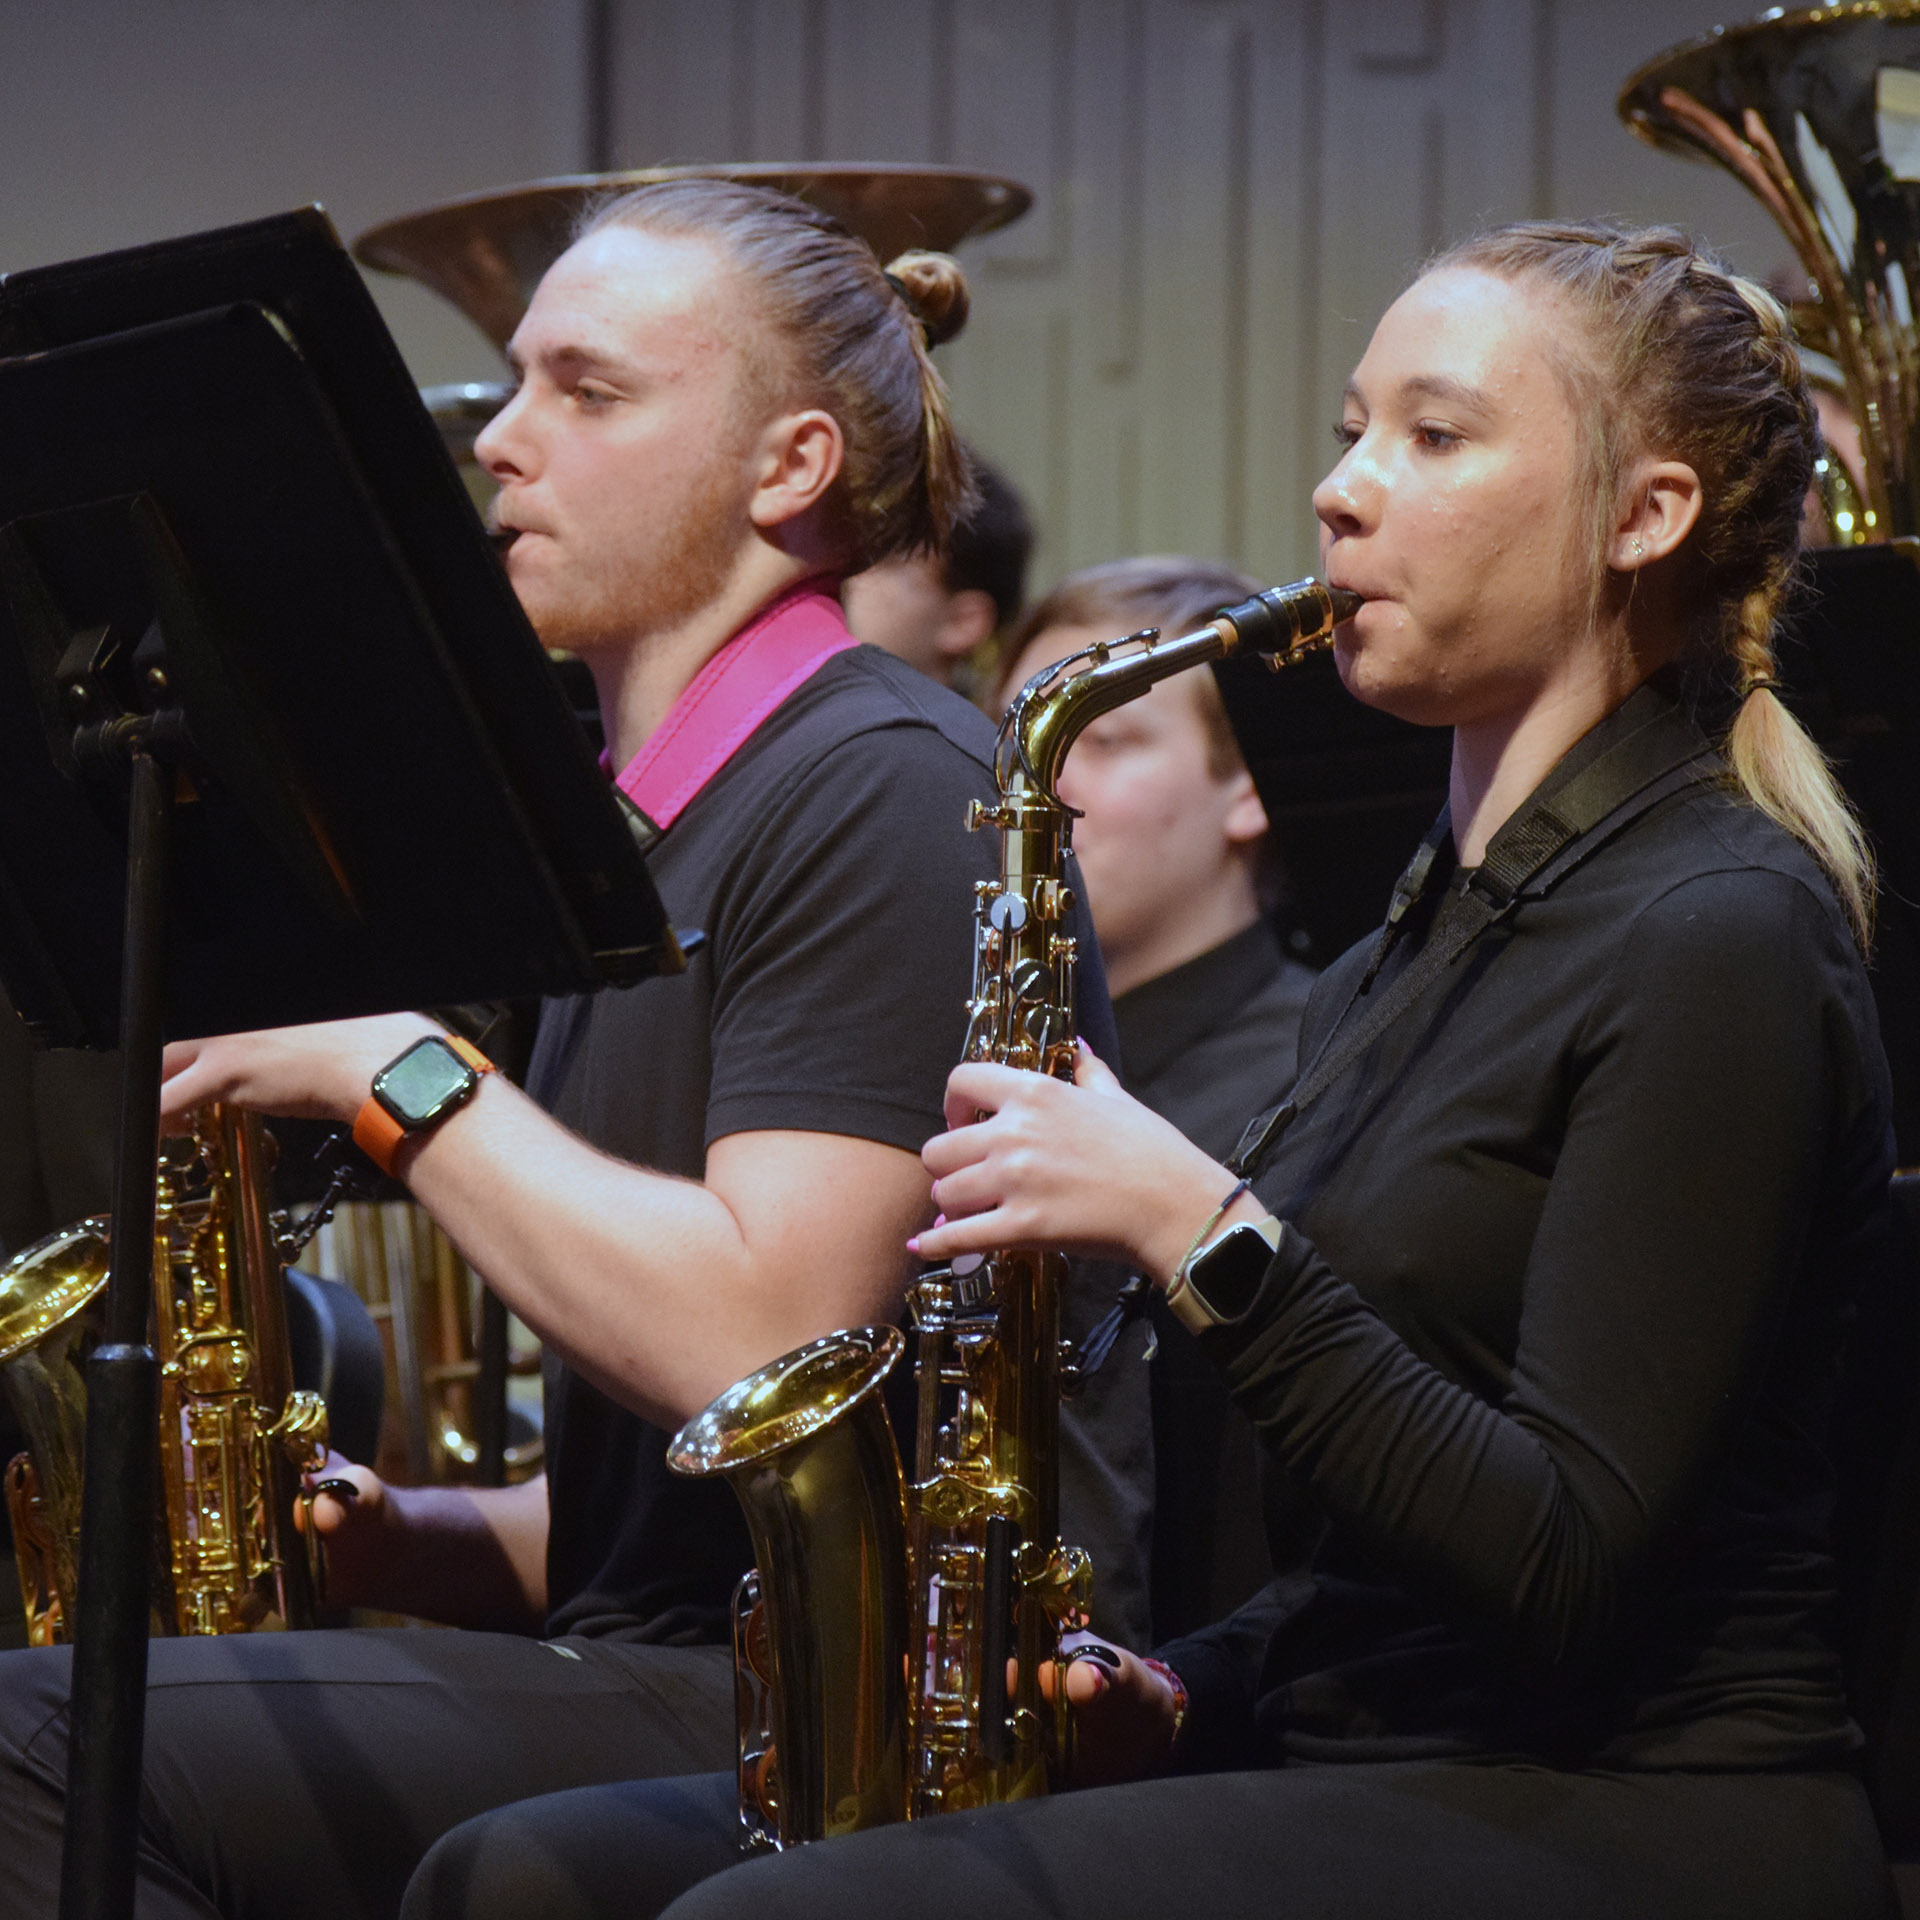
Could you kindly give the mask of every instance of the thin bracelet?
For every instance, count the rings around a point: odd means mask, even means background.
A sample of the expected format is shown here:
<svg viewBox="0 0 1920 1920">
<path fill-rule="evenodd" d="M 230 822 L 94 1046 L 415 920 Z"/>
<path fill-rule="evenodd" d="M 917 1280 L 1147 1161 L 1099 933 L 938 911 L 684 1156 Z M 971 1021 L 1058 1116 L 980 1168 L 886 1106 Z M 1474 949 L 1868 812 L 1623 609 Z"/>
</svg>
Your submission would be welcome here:
<svg viewBox="0 0 1920 1920">
<path fill-rule="evenodd" d="M 1223 1199 L 1194 1236 L 1174 1270 L 1175 1279 L 1182 1274 L 1225 1213 L 1251 1187 L 1249 1178 L 1241 1178 L 1227 1196 Z"/>
<path fill-rule="evenodd" d="M 1169 1748 L 1169 1756 L 1177 1748 L 1180 1735 L 1186 1719 L 1190 1703 L 1188 1691 L 1179 1675 L 1164 1661 L 1148 1656 L 1142 1656 L 1140 1663 L 1166 1680 L 1174 1696 L 1175 1712 L 1173 1732 Z"/>
</svg>

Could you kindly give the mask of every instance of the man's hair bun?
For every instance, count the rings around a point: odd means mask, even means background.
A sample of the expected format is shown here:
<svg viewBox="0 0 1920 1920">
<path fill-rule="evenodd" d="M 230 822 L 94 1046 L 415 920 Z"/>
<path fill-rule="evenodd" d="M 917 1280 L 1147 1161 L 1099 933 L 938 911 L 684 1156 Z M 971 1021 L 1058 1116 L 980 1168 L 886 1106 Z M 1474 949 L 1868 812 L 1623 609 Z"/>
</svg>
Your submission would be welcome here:
<svg viewBox="0 0 1920 1920">
<path fill-rule="evenodd" d="M 900 291 L 902 298 L 924 328 L 928 345 L 937 346 L 961 332 L 969 313 L 970 300 L 964 272 L 959 263 L 948 254 L 917 249 L 897 256 L 885 270 Z"/>
<path fill-rule="evenodd" d="M 717 245 L 737 272 L 762 321 L 786 348 L 785 356 L 759 355 L 772 374 L 766 391 L 781 405 L 824 406 L 841 425 L 846 447 L 830 510 L 849 570 L 917 551 L 945 554 L 952 532 L 978 504 L 969 461 L 952 423 L 946 392 L 928 347 L 959 332 L 969 303 L 962 269 L 943 253 L 904 253 L 885 276 L 874 251 L 825 211 L 769 189 L 720 178 L 685 175 L 639 187 L 587 212 L 579 236 L 614 225 Z"/>
</svg>

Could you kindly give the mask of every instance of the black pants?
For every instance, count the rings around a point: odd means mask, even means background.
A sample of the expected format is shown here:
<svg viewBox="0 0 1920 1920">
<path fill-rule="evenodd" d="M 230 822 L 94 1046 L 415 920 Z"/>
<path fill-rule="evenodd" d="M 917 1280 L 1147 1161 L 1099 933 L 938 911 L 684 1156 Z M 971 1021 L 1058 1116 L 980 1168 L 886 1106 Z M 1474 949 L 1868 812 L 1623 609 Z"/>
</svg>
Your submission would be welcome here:
<svg viewBox="0 0 1920 1920">
<path fill-rule="evenodd" d="M 460 1827 L 431 1850 L 409 1890 L 402 1920 L 737 1920 L 1157 1920 L 1187 1914 L 1218 1920 L 1888 1920 L 1898 1912 L 1865 1795 L 1849 1775 L 1568 1774 L 1535 1767 L 1427 1763 L 1290 1769 L 1140 1783 L 892 1827 L 740 1864 L 732 1839 L 734 1792 L 730 1775 L 583 1790 L 511 1807 Z"/>
<path fill-rule="evenodd" d="M 492 1807 L 561 1789 L 729 1765 L 733 1746 L 731 1657 L 723 1648 L 678 1649 L 435 1630 L 316 1632 L 151 1643 L 138 1897 L 138 1920 L 390 1920 L 418 1859 L 441 1834 Z M 50 1920 L 57 1907 L 70 1657 L 62 1649 L 0 1654 L 0 1920 Z"/>
</svg>

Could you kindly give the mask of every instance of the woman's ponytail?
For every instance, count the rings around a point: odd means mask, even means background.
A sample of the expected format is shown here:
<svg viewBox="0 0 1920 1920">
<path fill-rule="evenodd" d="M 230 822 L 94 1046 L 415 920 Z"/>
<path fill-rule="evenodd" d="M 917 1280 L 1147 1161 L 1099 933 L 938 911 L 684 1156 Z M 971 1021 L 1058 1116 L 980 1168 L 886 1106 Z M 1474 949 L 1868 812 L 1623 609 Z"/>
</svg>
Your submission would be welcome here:
<svg viewBox="0 0 1920 1920">
<path fill-rule="evenodd" d="M 1838 786 L 1826 758 L 1780 697 L 1772 641 L 1779 590 L 1757 589 L 1741 601 L 1731 651 L 1739 703 L 1725 744 L 1731 770 L 1750 801 L 1803 843 L 1828 874 L 1863 950 L 1870 944 L 1876 879 L 1874 858 L 1858 818 Z"/>
</svg>

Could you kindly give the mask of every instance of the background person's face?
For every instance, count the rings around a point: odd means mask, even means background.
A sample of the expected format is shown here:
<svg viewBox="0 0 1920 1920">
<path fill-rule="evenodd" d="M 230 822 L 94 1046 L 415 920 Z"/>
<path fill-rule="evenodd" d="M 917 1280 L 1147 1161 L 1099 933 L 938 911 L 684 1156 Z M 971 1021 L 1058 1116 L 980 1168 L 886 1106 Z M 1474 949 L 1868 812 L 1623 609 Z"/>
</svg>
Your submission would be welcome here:
<svg viewBox="0 0 1920 1920">
<path fill-rule="evenodd" d="M 1366 595 L 1368 603 L 1336 640 L 1341 677 L 1356 697 L 1411 721 L 1433 724 L 1481 723 L 1525 710 L 1577 649 L 1593 643 L 1586 614 L 1592 560 L 1579 509 L 1580 429 L 1567 388 L 1547 354 L 1551 338 L 1567 340 L 1576 322 L 1566 309 L 1534 285 L 1467 269 L 1445 269 L 1417 281 L 1384 315 L 1348 389 L 1341 427 L 1347 450 L 1314 494 L 1326 578 Z"/>
<path fill-rule="evenodd" d="M 1142 697 L 1094 720 L 1074 742 L 1058 780 L 1059 796 L 1084 815 L 1074 823 L 1073 840 L 1102 952 L 1121 962 L 1219 887 L 1223 871 L 1266 832 L 1267 821 L 1244 767 L 1221 777 L 1210 766 L 1210 745 L 1197 670 L 1163 680 Z M 1003 682 L 1010 695 L 1042 668 L 1117 631 L 1110 625 L 1044 628 L 1026 648 Z"/>
<path fill-rule="evenodd" d="M 505 559 L 513 585 L 544 643 L 585 653 L 669 629 L 714 599 L 751 532 L 747 515 L 758 426 L 743 387 L 743 353 L 762 343 L 758 326 L 743 323 L 737 279 L 716 249 L 696 239 L 663 237 L 616 226 L 593 233 L 570 249 L 545 276 L 510 349 L 522 379 L 515 397 L 476 440 L 476 455 L 501 484 L 493 512 L 501 528 L 517 531 Z"/>
</svg>

